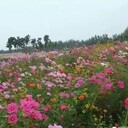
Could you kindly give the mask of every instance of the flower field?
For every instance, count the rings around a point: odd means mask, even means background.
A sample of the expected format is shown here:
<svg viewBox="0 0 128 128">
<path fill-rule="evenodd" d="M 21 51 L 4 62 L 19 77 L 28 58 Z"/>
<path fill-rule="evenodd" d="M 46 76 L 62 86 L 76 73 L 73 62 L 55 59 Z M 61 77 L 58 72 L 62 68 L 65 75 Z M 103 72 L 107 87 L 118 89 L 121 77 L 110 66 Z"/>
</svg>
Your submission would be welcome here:
<svg viewBox="0 0 128 128">
<path fill-rule="evenodd" d="M 128 43 L 122 43 L 118 42 L 116 43 L 100 44 L 89 46 L 84 46 L 67 50 L 60 51 L 58 50 L 45 53 L 36 54 L 28 55 L 21 57 L 12 57 L 5 60 L 1 59 L 0 62 L 0 128 L 109 128 L 123 126 L 128 126 Z"/>
</svg>

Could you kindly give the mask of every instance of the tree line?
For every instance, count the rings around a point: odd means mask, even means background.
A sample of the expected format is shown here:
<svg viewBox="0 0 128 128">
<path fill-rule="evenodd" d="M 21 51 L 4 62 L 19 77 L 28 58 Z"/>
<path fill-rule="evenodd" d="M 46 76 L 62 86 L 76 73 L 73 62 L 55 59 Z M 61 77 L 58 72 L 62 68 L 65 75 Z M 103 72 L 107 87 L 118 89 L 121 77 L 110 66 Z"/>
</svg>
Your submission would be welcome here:
<svg viewBox="0 0 128 128">
<path fill-rule="evenodd" d="M 11 53 L 12 49 L 15 49 L 15 51 L 22 51 L 27 52 L 28 49 L 31 49 L 39 51 L 45 50 L 43 51 L 51 50 L 67 48 L 71 48 L 80 46 L 85 45 L 92 45 L 97 43 L 101 43 L 103 44 L 109 42 L 120 41 L 124 42 L 122 41 L 128 41 L 128 26 L 124 31 L 124 32 L 120 34 L 116 34 L 111 37 L 107 37 L 109 36 L 106 34 L 101 35 L 103 36 L 99 36 L 95 35 L 95 36 L 90 38 L 87 40 L 80 40 L 82 41 L 77 40 L 73 40 L 63 41 L 65 42 L 61 41 L 51 41 L 51 38 L 50 40 L 49 35 L 45 35 L 42 40 L 42 38 L 31 38 L 31 36 L 29 35 L 24 36 L 26 37 L 12 37 L 8 38 L 8 40 L 6 44 L 6 46 L 9 50 Z"/>
<path fill-rule="evenodd" d="M 49 38 L 49 35 L 45 35 L 44 38 L 44 40 L 45 44 L 42 43 L 42 38 L 36 38 L 38 39 L 34 38 L 32 40 L 30 35 L 26 35 L 25 37 L 18 37 L 20 36 L 16 37 L 12 37 L 8 38 L 8 40 L 6 44 L 6 46 L 9 50 L 11 53 L 12 48 L 18 51 L 18 50 L 22 49 L 22 50 L 27 48 L 30 47 L 39 49 L 40 48 L 41 49 L 48 46 L 50 44 L 47 44 L 51 42 Z"/>
</svg>

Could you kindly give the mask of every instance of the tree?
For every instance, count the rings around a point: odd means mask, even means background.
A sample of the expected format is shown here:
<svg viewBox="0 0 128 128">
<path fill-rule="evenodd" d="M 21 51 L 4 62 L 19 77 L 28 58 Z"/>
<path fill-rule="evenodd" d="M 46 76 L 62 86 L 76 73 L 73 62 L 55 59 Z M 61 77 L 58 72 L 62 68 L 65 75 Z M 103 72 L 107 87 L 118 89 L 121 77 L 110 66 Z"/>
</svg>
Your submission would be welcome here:
<svg viewBox="0 0 128 128">
<path fill-rule="evenodd" d="M 7 42 L 6 47 L 9 48 L 10 53 L 11 52 L 12 46 L 13 46 L 15 41 L 15 37 L 10 37 Z"/>
<path fill-rule="evenodd" d="M 29 43 L 30 39 L 30 35 L 28 35 L 24 37 L 24 41 L 26 48 Z"/>
<path fill-rule="evenodd" d="M 14 36 L 13 43 L 13 45 L 15 49 L 18 49 L 19 46 L 18 41 Z"/>
<path fill-rule="evenodd" d="M 19 48 L 25 48 L 25 43 L 24 38 L 17 37 L 17 43 Z"/>
<path fill-rule="evenodd" d="M 124 39 L 124 40 L 128 41 L 128 26 L 124 31 L 122 35 L 123 35 Z"/>
<path fill-rule="evenodd" d="M 44 37 L 45 47 L 49 46 L 48 45 L 49 39 L 49 35 L 45 35 Z"/>
<path fill-rule="evenodd" d="M 32 47 L 35 48 L 36 46 L 36 39 L 34 39 L 36 38 L 32 39 L 30 43 L 31 43 Z"/>
<path fill-rule="evenodd" d="M 38 38 L 37 41 L 38 46 L 37 46 L 40 51 L 43 47 L 42 40 L 41 42 L 42 38 Z"/>
<path fill-rule="evenodd" d="M 11 53 L 12 45 L 9 41 L 9 39 L 6 45 L 7 48 L 9 48 L 9 50 Z"/>
</svg>

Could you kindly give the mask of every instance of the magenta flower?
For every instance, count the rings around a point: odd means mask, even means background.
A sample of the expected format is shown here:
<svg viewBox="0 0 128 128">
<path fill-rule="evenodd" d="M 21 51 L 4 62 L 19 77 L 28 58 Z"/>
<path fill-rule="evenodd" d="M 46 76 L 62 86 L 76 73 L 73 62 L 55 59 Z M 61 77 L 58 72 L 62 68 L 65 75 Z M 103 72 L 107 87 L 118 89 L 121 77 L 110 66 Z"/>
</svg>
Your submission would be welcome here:
<svg viewBox="0 0 128 128">
<path fill-rule="evenodd" d="M 43 118 L 41 112 L 37 110 L 40 106 L 40 104 L 33 99 L 31 95 L 27 95 L 25 98 L 20 100 L 20 104 L 22 104 L 20 106 L 23 112 L 24 112 L 24 116 L 26 117 L 30 117 L 31 119 L 42 120 Z"/>
<path fill-rule="evenodd" d="M 18 118 L 16 114 L 12 114 L 8 116 L 8 123 L 12 124 L 16 124 L 18 122 Z"/>
<path fill-rule="evenodd" d="M 1 84 L 0 86 L 0 92 L 3 92 L 4 90 L 4 88 Z"/>
<path fill-rule="evenodd" d="M 105 75 L 102 73 L 98 73 L 96 74 L 97 76 L 98 77 L 103 80 L 104 78 L 105 80 Z"/>
<path fill-rule="evenodd" d="M 66 93 L 60 93 L 59 96 L 62 97 L 66 98 L 70 98 L 70 94 Z"/>
<path fill-rule="evenodd" d="M 113 84 L 111 83 L 107 83 L 105 86 L 106 89 L 108 90 L 112 90 L 113 88 Z"/>
<path fill-rule="evenodd" d="M 113 84 L 110 79 L 106 78 L 105 78 L 103 82 L 104 83 L 100 85 L 101 87 L 101 92 L 103 93 L 107 93 L 105 92 L 109 91 L 113 90 Z"/>
<path fill-rule="evenodd" d="M 49 125 L 48 128 L 64 128 L 60 125 L 59 125 L 53 124 L 55 125 Z"/>
<path fill-rule="evenodd" d="M 77 83 L 74 85 L 77 87 L 81 87 L 84 83 L 84 79 L 82 77 L 78 77 L 77 79 Z"/>
<path fill-rule="evenodd" d="M 67 106 L 63 104 L 63 105 L 60 106 L 60 109 L 63 111 L 67 109 Z"/>
<path fill-rule="evenodd" d="M 125 108 L 128 109 L 128 98 L 126 98 L 124 102 Z"/>
<path fill-rule="evenodd" d="M 105 74 L 109 74 L 107 75 L 113 74 L 113 68 L 109 67 L 104 69 Z"/>
<path fill-rule="evenodd" d="M 124 86 L 125 86 L 123 81 L 118 81 L 118 87 L 120 88 L 124 88 Z"/>
<path fill-rule="evenodd" d="M 11 103 L 7 105 L 7 110 L 9 114 L 16 113 L 18 112 L 18 105 L 15 103 Z"/>
<path fill-rule="evenodd" d="M 24 104 L 21 104 L 21 106 L 22 110 L 28 112 L 32 112 L 33 110 L 38 108 L 39 107 L 39 103 L 34 100 L 30 100 L 30 101 Z"/>
<path fill-rule="evenodd" d="M 32 112 L 32 117 L 35 119 L 42 120 L 42 118 L 43 120 L 42 115 L 39 111 L 35 110 Z"/>
<path fill-rule="evenodd" d="M 102 85 L 103 84 L 103 80 L 99 79 L 95 79 L 97 80 L 95 81 L 98 85 Z"/>
<path fill-rule="evenodd" d="M 43 120 L 47 120 L 48 118 L 49 117 L 45 114 L 42 114 L 42 118 Z"/>
</svg>

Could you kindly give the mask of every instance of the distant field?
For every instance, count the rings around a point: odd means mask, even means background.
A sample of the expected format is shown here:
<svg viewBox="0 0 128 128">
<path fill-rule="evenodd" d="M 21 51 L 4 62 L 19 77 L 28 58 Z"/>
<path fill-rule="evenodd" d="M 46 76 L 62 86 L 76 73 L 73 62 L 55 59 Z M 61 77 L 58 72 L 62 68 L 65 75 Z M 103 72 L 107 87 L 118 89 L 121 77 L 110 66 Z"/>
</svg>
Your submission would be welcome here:
<svg viewBox="0 0 128 128">
<path fill-rule="evenodd" d="M 14 53 L 0 54 L 0 60 L 3 59 L 7 59 L 11 57 L 17 57 L 17 58 L 21 57 L 30 56 L 34 54 L 38 55 L 42 55 L 40 56 L 49 54 L 47 51 L 47 53 L 43 51 L 41 52 L 37 52 L 29 54 L 23 53 L 22 52 Z"/>
<path fill-rule="evenodd" d="M 22 52 L 18 53 L 12 53 L 4 54 L 0 54 L 0 59 L 4 59 L 12 57 L 22 57 L 27 55 L 24 53 L 20 53 Z"/>
</svg>

